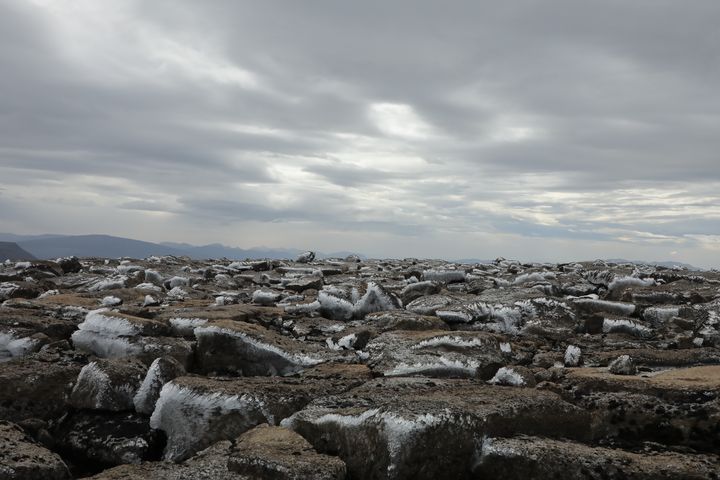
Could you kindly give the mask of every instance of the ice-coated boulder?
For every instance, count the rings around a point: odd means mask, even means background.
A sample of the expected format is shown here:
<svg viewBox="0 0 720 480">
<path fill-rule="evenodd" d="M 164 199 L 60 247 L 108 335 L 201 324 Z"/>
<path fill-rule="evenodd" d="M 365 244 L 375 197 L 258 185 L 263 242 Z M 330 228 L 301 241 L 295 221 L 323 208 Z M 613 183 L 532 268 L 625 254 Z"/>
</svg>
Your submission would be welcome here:
<svg viewBox="0 0 720 480">
<path fill-rule="evenodd" d="M 224 378 L 178 377 L 163 387 L 150 422 L 152 427 L 164 431 L 168 438 L 164 458 L 176 461 L 185 458 L 219 440 L 233 439 L 251 428 L 263 423 L 274 425 L 306 405 L 313 399 L 324 395 L 342 392 L 368 379 L 370 374 L 365 366 L 355 366 L 319 368 L 308 372 L 304 376 L 288 377 L 252 377 L 233 379 Z"/>
<path fill-rule="evenodd" d="M 451 332 L 441 331 L 402 331 L 386 332 L 374 339 L 367 345 L 366 350 L 369 356 L 368 363 L 374 371 L 385 376 L 420 376 L 438 378 L 474 378 L 489 379 L 504 361 L 498 338 L 488 332 Z"/>
<path fill-rule="evenodd" d="M 70 397 L 71 405 L 78 409 L 102 410 L 107 411 L 118 411 L 133 410 L 134 406 L 133 399 L 147 370 L 141 362 L 130 358 L 122 358 L 106 360 L 100 359 L 92 362 L 82 368 Z"/>
<path fill-rule="evenodd" d="M 148 415 L 152 414 L 161 390 L 164 385 L 175 378 L 185 374 L 185 369 L 182 364 L 172 357 L 167 356 L 155 359 L 148 369 L 144 379 L 133 398 L 133 403 L 137 412 Z"/>
<path fill-rule="evenodd" d="M 243 322 L 237 322 L 229 321 L 214 321 L 195 328 L 194 333 L 197 339 L 196 359 L 198 368 L 204 372 L 222 372 L 246 376 L 261 375 L 282 375 L 299 371 L 303 369 L 326 361 L 318 347 L 308 345 L 289 339 L 260 326 Z"/>
</svg>

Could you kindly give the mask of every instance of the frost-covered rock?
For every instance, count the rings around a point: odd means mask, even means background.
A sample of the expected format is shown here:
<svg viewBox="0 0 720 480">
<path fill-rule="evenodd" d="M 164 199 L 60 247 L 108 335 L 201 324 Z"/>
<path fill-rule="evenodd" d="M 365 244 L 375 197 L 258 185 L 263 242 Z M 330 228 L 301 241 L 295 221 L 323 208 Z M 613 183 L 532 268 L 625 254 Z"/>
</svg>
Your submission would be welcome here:
<svg viewBox="0 0 720 480">
<path fill-rule="evenodd" d="M 12 331 L 0 332 L 0 360 L 16 357 L 21 357 L 38 350 L 42 345 L 40 340 L 31 336 L 21 336 Z"/>
<path fill-rule="evenodd" d="M 680 307 L 676 306 L 655 306 L 646 308 L 643 312 L 642 318 L 656 328 L 665 324 L 673 318 L 679 316 L 680 312 Z"/>
<path fill-rule="evenodd" d="M 270 290 L 266 290 L 260 289 L 253 292 L 252 299 L 253 303 L 261 305 L 269 306 L 273 306 L 283 297 L 280 293 Z"/>
<path fill-rule="evenodd" d="M 406 331 L 384 333 L 371 341 L 366 348 L 369 355 L 368 363 L 374 371 L 389 377 L 400 376 L 420 376 L 438 378 L 476 378 L 489 379 L 504 360 L 496 337 L 485 332 Z"/>
<path fill-rule="evenodd" d="M 123 300 L 117 297 L 113 296 L 105 296 L 101 301 L 101 305 L 104 307 L 112 307 L 121 305 L 123 302 Z"/>
<path fill-rule="evenodd" d="M 244 376 L 263 375 L 285 375 L 325 361 L 318 348 L 288 339 L 260 326 L 242 322 L 222 321 L 215 321 L 202 326 L 196 327 L 194 333 L 197 339 L 197 349 L 196 353 L 198 368 L 205 372 L 215 372 L 238 373 Z"/>
<path fill-rule="evenodd" d="M 568 345 L 565 352 L 564 357 L 564 365 L 567 367 L 577 367 L 581 364 L 582 360 L 582 352 L 580 348 L 574 345 Z"/>
<path fill-rule="evenodd" d="M 146 372 L 146 367 L 138 361 L 129 359 L 115 359 L 113 360 L 96 360 L 83 367 L 78 377 L 70 399 L 72 406 L 78 409 L 85 409 L 111 411 L 119 411 L 130 410 L 134 408 L 133 399 Z"/>
<path fill-rule="evenodd" d="M 623 333 L 642 338 L 647 338 L 653 335 L 652 329 L 635 320 L 624 318 L 604 318 L 603 323 L 603 332 L 608 333 Z"/>
<path fill-rule="evenodd" d="M 240 381 L 220 378 L 180 377 L 166 384 L 162 389 L 150 422 L 151 426 L 166 433 L 168 441 L 164 454 L 164 459 L 177 461 L 185 458 L 219 440 L 231 439 L 260 424 L 277 425 L 283 419 L 304 407 L 313 398 L 323 395 L 340 393 L 357 384 L 356 372 L 347 376 L 333 368 L 310 372 L 308 377 L 249 377 Z M 347 370 L 362 370 L 361 365 Z"/>
<path fill-rule="evenodd" d="M 167 290 L 171 290 L 177 287 L 186 287 L 190 285 L 190 281 L 189 278 L 180 276 L 174 276 L 164 281 L 164 285 Z"/>
<path fill-rule="evenodd" d="M 338 320 L 349 320 L 353 318 L 354 310 L 354 306 L 353 302 L 345 298 L 336 295 L 336 293 L 330 291 L 324 290 L 319 292 L 318 297 L 318 301 L 320 305 L 319 310 L 321 314 L 327 318 Z"/>
<path fill-rule="evenodd" d="M 144 298 L 142 306 L 145 307 L 156 306 L 160 305 L 160 302 L 150 295 L 146 295 Z"/>
<path fill-rule="evenodd" d="M 194 335 L 194 328 L 207 324 L 209 320 L 204 318 L 194 318 L 176 317 L 170 319 L 169 322 L 174 333 L 175 334 L 181 336 L 190 336 Z"/>
<path fill-rule="evenodd" d="M 185 374 L 185 369 L 177 360 L 171 357 L 161 357 L 154 360 L 147 371 L 145 377 L 133 398 L 133 402 L 136 412 L 149 415 L 153 412 L 162 387 L 170 381 Z"/>
<path fill-rule="evenodd" d="M 6 299 L 10 298 L 13 293 L 19 289 L 19 287 L 17 284 L 9 282 L 2 282 L 0 285 L 0 301 L 6 300 Z"/>
<path fill-rule="evenodd" d="M 159 293 L 163 291 L 162 287 L 160 287 L 154 284 L 145 282 L 146 283 L 142 283 L 135 286 L 135 289 L 144 292 L 155 292 Z"/>
<path fill-rule="evenodd" d="M 309 251 L 307 251 L 297 256 L 296 261 L 298 263 L 309 263 L 315 260 L 316 255 L 315 252 Z"/>
<path fill-rule="evenodd" d="M 368 325 L 378 328 L 382 331 L 403 330 L 446 330 L 450 328 L 446 323 L 435 316 L 420 315 L 406 310 L 393 310 L 391 311 L 370 313 L 365 319 Z"/>
<path fill-rule="evenodd" d="M 168 298 L 170 298 L 178 300 L 183 300 L 187 298 L 189 296 L 187 291 L 181 287 L 177 286 L 169 290 L 167 293 Z"/>
<path fill-rule="evenodd" d="M 556 278 L 556 275 L 552 272 L 534 272 L 530 273 L 522 274 L 516 277 L 512 283 L 512 285 L 522 285 L 528 283 L 532 283 L 545 282 Z"/>
<path fill-rule="evenodd" d="M 385 311 L 398 309 L 402 307 L 400 300 L 393 294 L 389 292 L 381 286 L 375 283 L 369 282 L 365 293 L 353 306 L 353 317 L 361 319 L 370 313 L 381 311 Z"/>
<path fill-rule="evenodd" d="M 128 277 L 124 275 L 120 275 L 112 277 L 100 279 L 90 283 L 87 287 L 87 291 L 94 292 L 117 289 L 125 288 L 128 280 Z"/>
<path fill-rule="evenodd" d="M 500 432 L 504 435 L 529 432 L 574 438 L 585 435 L 588 418 L 582 410 L 563 401 L 553 393 L 531 389 L 497 387 L 463 380 L 403 378 L 373 380 L 345 394 L 321 397 L 280 424 L 296 431 L 309 441 L 319 452 L 334 452 L 347 464 L 349 478 L 406 479 L 465 478 L 473 463 L 478 441 L 482 436 Z"/>
<path fill-rule="evenodd" d="M 501 367 L 487 383 L 494 385 L 513 386 L 526 386 L 531 387 L 535 385 L 535 380 L 533 375 L 527 368 L 516 366 L 514 367 Z"/>
<path fill-rule="evenodd" d="M 158 286 L 163 286 L 164 282 L 164 278 L 160 273 L 155 270 L 151 269 L 146 269 L 144 272 L 144 282 L 152 284 Z"/>
<path fill-rule="evenodd" d="M 285 286 L 286 289 L 297 292 L 302 292 L 310 289 L 314 290 L 318 290 L 322 288 L 324 283 L 323 277 L 319 276 L 305 276 L 289 281 Z"/>
<path fill-rule="evenodd" d="M 432 281 L 427 281 L 411 283 L 404 288 L 400 293 L 400 297 L 403 303 L 407 304 L 421 297 L 439 293 L 441 289 L 440 283 Z"/>
<path fill-rule="evenodd" d="M 629 316 L 635 313 L 636 307 L 633 303 L 617 302 L 587 298 L 579 298 L 572 301 L 573 305 L 580 310 L 591 313 L 609 313 L 619 315 L 624 315 Z"/>
<path fill-rule="evenodd" d="M 76 348 L 93 353 L 102 358 L 112 358 L 132 356 L 138 356 L 148 364 L 158 357 L 165 355 L 171 355 L 183 364 L 187 364 L 192 354 L 191 344 L 181 339 L 166 337 L 170 332 L 168 325 L 157 321 L 108 311 L 104 309 L 89 311 L 84 321 L 78 326 L 78 330 L 73 333 L 71 338 Z"/>
<path fill-rule="evenodd" d="M 424 281 L 431 281 L 445 283 L 449 283 L 466 282 L 466 273 L 462 270 L 443 270 L 431 269 L 429 270 L 425 270 L 422 275 Z"/>
<path fill-rule="evenodd" d="M 634 375 L 637 373 L 637 369 L 633 360 L 629 355 L 622 355 L 610 363 L 609 368 L 610 373 L 618 375 Z"/>
</svg>

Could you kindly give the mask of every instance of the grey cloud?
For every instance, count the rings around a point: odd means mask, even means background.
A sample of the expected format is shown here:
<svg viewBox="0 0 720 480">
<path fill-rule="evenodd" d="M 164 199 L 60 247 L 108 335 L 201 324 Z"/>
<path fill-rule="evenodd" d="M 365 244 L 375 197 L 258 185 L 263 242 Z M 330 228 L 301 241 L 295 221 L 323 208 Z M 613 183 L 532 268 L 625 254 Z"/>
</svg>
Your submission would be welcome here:
<svg viewBox="0 0 720 480">
<path fill-rule="evenodd" d="M 0 4 L 0 186 L 4 201 L 14 209 L 0 216 L 27 233 L 44 230 L 52 217 L 41 212 L 48 202 L 67 206 L 65 224 L 91 233 L 100 219 L 117 214 L 127 221 L 111 233 L 137 237 L 173 234 L 243 245 L 242 229 L 251 224 L 258 232 L 252 241 L 289 247 L 297 236 L 328 242 L 327 250 L 347 249 L 341 242 L 355 241 L 383 257 L 413 236 L 417 252 L 437 257 L 454 241 L 464 250 L 456 256 L 496 256 L 495 252 L 478 252 L 474 234 L 507 235 L 521 253 L 528 237 L 550 260 L 568 252 L 566 240 L 583 252 L 583 241 L 612 253 L 657 247 L 636 232 L 667 236 L 686 247 L 687 260 L 720 264 L 720 253 L 686 235 L 718 235 L 719 137 L 716 130 L 720 116 L 720 51 L 716 34 L 720 7 L 714 0 L 685 3 L 672 1 L 596 2 L 522 0 L 510 3 L 463 1 L 332 2 L 159 0 L 154 2 L 109 2 L 88 12 L 81 2 L 65 9 L 12 0 Z M 402 107 L 384 124 L 370 113 L 378 103 Z M 164 215 L 162 226 L 148 225 L 147 215 Z"/>
</svg>

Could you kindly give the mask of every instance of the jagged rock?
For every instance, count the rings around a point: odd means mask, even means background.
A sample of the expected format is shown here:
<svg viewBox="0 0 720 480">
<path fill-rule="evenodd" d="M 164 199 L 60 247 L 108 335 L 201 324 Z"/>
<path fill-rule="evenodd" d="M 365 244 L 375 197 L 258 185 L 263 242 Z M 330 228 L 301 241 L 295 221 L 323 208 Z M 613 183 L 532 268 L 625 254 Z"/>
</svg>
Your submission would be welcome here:
<svg viewBox="0 0 720 480">
<path fill-rule="evenodd" d="M 73 413 L 64 419 L 54 431 L 54 436 L 57 440 L 57 448 L 75 464 L 80 466 L 95 465 L 107 468 L 111 466 L 129 463 L 137 464 L 142 461 L 159 457 L 162 446 L 162 439 L 158 432 L 150 429 L 148 419 L 131 413 L 91 412 L 84 411 Z"/>
<path fill-rule="evenodd" d="M 133 399 L 147 370 L 145 366 L 137 360 L 129 359 L 96 360 L 83 367 L 78 377 L 70 398 L 71 405 L 78 409 L 84 409 L 114 411 L 132 410 L 134 408 Z"/>
<path fill-rule="evenodd" d="M 589 418 L 582 410 L 563 401 L 553 393 L 523 388 L 508 388 L 485 385 L 466 380 L 432 380 L 416 378 L 394 378 L 371 381 L 342 395 L 322 397 L 281 423 L 294 430 L 310 441 L 319 452 L 336 452 L 347 464 L 349 478 L 413 478 L 417 479 L 452 478 L 465 478 L 473 463 L 473 456 L 479 441 L 485 436 L 520 433 L 576 438 L 586 437 Z"/>
<path fill-rule="evenodd" d="M 265 425 L 260 425 L 238 437 L 228 463 L 228 469 L 253 479 L 304 480 L 341 480 L 345 479 L 346 469 L 344 462 L 336 457 L 317 453 L 309 442 L 293 431 L 284 428 Z"/>
<path fill-rule="evenodd" d="M 673 452 L 638 453 L 609 448 L 595 447 L 574 442 L 524 436 L 512 438 L 484 438 L 481 444 L 477 462 L 473 469 L 474 478 L 503 480 L 513 478 L 530 478 L 540 480 L 547 480 L 565 478 L 593 480 L 597 479 L 618 480 L 672 480 L 679 479 L 696 480 L 716 478 L 719 458 L 715 456 L 701 455 L 685 455 Z"/>
<path fill-rule="evenodd" d="M 160 397 L 151 418 L 151 426 L 164 431 L 169 439 L 163 458 L 171 460 L 183 459 L 218 440 L 231 439 L 262 423 L 276 424 L 301 408 L 318 396 L 342 392 L 370 378 L 366 366 L 329 366 L 309 371 L 302 376 L 290 377 L 252 377 L 232 379 L 224 378 L 179 377 L 162 387 Z"/>
<path fill-rule="evenodd" d="M 135 410 L 139 413 L 149 415 L 153 412 L 161 390 L 164 385 L 175 378 L 185 374 L 185 370 L 182 364 L 172 357 L 161 357 L 154 360 L 150 366 L 144 379 L 133 399 Z"/>
<path fill-rule="evenodd" d="M 320 355 L 320 351 L 312 346 L 288 339 L 260 326 L 243 322 L 225 321 L 215 321 L 202 326 L 196 327 L 194 331 L 197 339 L 197 350 L 196 355 L 198 368 L 204 372 L 222 372 L 240 374 L 245 376 L 258 375 L 282 375 L 299 371 L 304 368 L 318 364 L 326 360 Z"/>
<path fill-rule="evenodd" d="M 70 472 L 60 457 L 56 454 L 36 443 L 26 435 L 20 427 L 6 421 L 0 421 L 0 478 L 4 480 L 63 480 L 71 478 Z"/>
<path fill-rule="evenodd" d="M 432 281 L 425 281 L 408 284 L 400 293 L 400 297 L 405 305 L 421 297 L 440 293 L 441 289 L 440 283 Z"/>
</svg>

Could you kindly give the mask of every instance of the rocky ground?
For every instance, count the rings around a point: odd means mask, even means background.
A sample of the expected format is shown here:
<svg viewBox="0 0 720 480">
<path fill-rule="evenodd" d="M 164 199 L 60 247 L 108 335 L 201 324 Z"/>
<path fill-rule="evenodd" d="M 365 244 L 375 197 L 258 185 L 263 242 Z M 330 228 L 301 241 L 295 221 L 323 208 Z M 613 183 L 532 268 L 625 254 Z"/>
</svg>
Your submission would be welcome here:
<svg viewBox="0 0 720 480">
<path fill-rule="evenodd" d="M 438 261 L 345 259 L 317 261 L 309 253 L 293 261 L 192 261 L 186 258 L 153 257 L 142 260 L 74 259 L 0 263 L 0 479 L 438 479 L 580 478 L 585 479 L 720 479 L 720 273 L 600 262 L 565 264 L 526 264 L 500 259 L 491 264 L 460 265 Z"/>
</svg>

